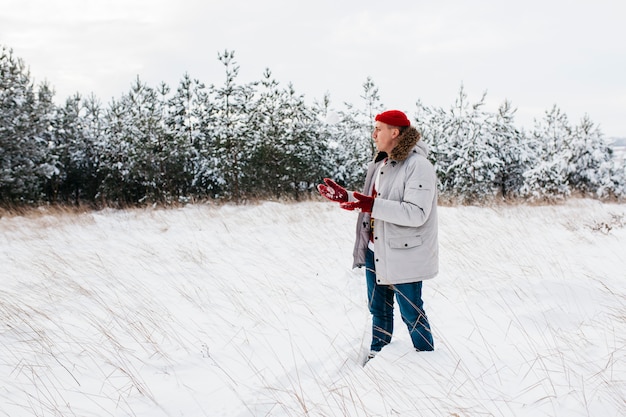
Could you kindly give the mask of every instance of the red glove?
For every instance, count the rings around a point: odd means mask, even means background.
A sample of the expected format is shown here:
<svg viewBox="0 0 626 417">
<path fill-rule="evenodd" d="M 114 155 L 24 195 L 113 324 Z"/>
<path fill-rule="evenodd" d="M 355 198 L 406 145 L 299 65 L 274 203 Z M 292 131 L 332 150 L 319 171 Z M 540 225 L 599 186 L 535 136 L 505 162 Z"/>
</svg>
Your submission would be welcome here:
<svg viewBox="0 0 626 417">
<path fill-rule="evenodd" d="M 340 208 L 347 210 L 355 210 L 370 213 L 372 212 L 374 201 L 374 197 L 365 195 L 358 192 L 354 192 L 354 197 L 358 200 L 350 202 L 344 202 L 340 204 Z"/>
<path fill-rule="evenodd" d="M 322 196 L 332 201 L 337 202 L 348 202 L 348 194 L 345 188 L 342 187 L 332 180 L 328 178 L 324 179 L 325 184 L 320 184 L 316 187 Z"/>
</svg>

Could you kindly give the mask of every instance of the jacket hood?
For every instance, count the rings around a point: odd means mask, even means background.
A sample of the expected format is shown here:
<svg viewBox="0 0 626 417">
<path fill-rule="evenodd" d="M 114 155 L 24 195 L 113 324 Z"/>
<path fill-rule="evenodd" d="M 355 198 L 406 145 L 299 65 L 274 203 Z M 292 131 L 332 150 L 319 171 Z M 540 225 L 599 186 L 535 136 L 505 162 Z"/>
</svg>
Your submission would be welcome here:
<svg viewBox="0 0 626 417">
<path fill-rule="evenodd" d="M 414 152 L 416 152 L 422 155 L 427 158 L 429 154 L 429 150 L 428 146 L 423 140 L 419 140 L 416 144 L 414 148 Z"/>
<path fill-rule="evenodd" d="M 407 159 L 409 155 L 414 149 L 425 156 L 427 156 L 428 152 L 427 146 L 421 141 L 421 135 L 415 127 L 409 126 L 400 134 L 397 146 L 390 152 L 389 158 L 396 161 L 403 161 Z M 378 161 L 386 157 L 386 153 L 380 152 L 375 156 L 375 161 Z"/>
</svg>

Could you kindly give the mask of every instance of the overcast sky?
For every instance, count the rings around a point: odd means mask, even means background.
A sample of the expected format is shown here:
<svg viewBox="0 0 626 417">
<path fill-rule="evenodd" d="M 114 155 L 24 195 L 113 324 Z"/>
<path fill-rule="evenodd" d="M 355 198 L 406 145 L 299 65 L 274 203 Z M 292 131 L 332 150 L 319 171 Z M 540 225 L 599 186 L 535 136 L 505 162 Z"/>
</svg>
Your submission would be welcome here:
<svg viewBox="0 0 626 417">
<path fill-rule="evenodd" d="M 55 88 L 58 103 L 76 92 L 86 95 L 93 92 L 105 103 L 127 92 L 136 76 L 153 87 L 164 81 L 174 89 L 185 72 L 207 84 L 223 84 L 225 70 L 217 58 L 219 51 L 232 50 L 240 67 L 239 83 L 260 80 L 266 67 L 283 86 L 290 83 L 311 102 L 329 92 L 334 106 L 343 109 L 343 102 L 361 105 L 362 86 L 368 76 L 375 82 L 385 107 L 414 112 L 417 99 L 429 106 L 450 108 L 462 84 L 473 102 L 487 90 L 487 109 L 493 111 L 507 98 L 518 110 L 516 120 L 519 127 L 529 127 L 556 103 L 575 125 L 587 113 L 608 137 L 626 137 L 626 0 L 529 0 L 512 2 L 504 0 L 400 0 L 392 2 L 364 0 L 170 0 L 0 0 L 0 43 L 9 47 L 26 62 L 36 83 L 46 80 Z"/>
</svg>

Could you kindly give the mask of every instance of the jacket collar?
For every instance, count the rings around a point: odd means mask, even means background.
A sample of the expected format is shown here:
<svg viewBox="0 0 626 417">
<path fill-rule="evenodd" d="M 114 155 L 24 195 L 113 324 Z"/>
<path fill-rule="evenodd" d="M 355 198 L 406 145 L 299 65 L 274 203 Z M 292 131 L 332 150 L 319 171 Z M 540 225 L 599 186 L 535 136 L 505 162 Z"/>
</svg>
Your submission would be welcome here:
<svg viewBox="0 0 626 417">
<path fill-rule="evenodd" d="M 413 149 L 421 137 L 419 132 L 414 126 L 409 126 L 400 134 L 398 144 L 390 153 L 389 158 L 398 162 L 406 160 Z M 387 157 L 387 153 L 383 152 L 378 152 L 375 156 L 374 161 L 377 162 Z"/>
</svg>

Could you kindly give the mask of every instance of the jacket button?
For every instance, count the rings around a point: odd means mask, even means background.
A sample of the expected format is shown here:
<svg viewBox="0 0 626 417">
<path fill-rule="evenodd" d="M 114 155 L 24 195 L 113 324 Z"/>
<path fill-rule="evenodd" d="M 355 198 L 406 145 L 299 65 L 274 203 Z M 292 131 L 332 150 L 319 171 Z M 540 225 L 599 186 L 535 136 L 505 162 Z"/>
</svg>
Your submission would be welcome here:
<svg viewBox="0 0 626 417">
<path fill-rule="evenodd" d="M 408 244 L 405 243 L 404 246 L 407 247 L 408 247 Z"/>
<path fill-rule="evenodd" d="M 374 261 L 379 262 L 379 259 L 378 258 Z"/>
<path fill-rule="evenodd" d="M 378 240 L 378 237 L 376 236 L 373 238 L 376 240 Z"/>
</svg>

